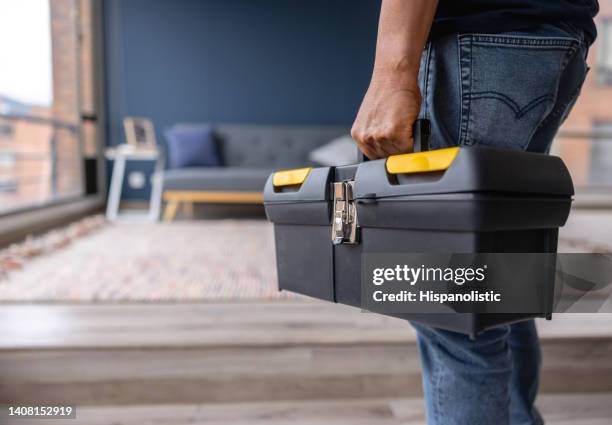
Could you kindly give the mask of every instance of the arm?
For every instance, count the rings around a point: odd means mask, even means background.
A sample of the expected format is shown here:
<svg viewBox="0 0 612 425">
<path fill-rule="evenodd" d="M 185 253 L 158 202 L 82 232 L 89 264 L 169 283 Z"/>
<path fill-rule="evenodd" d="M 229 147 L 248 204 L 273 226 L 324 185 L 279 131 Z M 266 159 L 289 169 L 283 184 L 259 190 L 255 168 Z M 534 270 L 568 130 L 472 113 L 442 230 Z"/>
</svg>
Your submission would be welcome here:
<svg viewBox="0 0 612 425">
<path fill-rule="evenodd" d="M 353 126 L 351 133 L 363 153 L 371 159 L 383 158 L 395 154 L 410 152 L 413 147 L 412 126 L 418 115 L 421 104 L 421 96 L 418 85 L 418 76 L 420 60 L 433 20 L 439 0 L 383 0 L 380 15 L 375 61 L 372 79 Z"/>
</svg>

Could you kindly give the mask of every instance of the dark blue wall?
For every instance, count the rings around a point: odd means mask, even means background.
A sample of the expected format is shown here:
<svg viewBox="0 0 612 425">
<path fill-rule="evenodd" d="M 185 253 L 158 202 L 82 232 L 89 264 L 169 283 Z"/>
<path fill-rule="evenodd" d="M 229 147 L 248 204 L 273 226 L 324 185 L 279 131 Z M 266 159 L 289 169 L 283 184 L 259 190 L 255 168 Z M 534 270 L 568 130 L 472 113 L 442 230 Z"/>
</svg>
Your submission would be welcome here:
<svg viewBox="0 0 612 425">
<path fill-rule="evenodd" d="M 153 118 L 159 137 L 163 128 L 177 122 L 219 122 L 277 124 L 351 124 L 369 80 L 373 60 L 379 5 L 377 0 L 108 0 L 106 4 L 108 113 L 109 121 L 109 145 L 123 142 L 122 120 L 126 116 L 145 116 Z"/>
</svg>

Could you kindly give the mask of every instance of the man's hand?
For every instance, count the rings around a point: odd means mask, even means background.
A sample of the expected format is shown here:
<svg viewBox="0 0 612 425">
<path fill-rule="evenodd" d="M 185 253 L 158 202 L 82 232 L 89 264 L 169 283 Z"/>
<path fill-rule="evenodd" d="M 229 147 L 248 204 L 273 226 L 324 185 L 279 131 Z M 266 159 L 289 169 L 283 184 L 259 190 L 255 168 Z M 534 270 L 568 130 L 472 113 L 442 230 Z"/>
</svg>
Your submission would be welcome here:
<svg viewBox="0 0 612 425">
<path fill-rule="evenodd" d="M 421 95 L 417 84 L 403 86 L 397 83 L 387 82 L 378 83 L 374 82 L 369 87 L 352 128 L 351 135 L 356 141 L 360 150 L 370 159 L 384 158 L 391 155 L 411 152 L 413 148 L 412 126 L 418 115 L 421 104 Z"/>
<path fill-rule="evenodd" d="M 370 159 L 384 158 L 390 155 L 411 152 L 413 148 L 412 126 L 419 113 L 421 105 L 421 95 L 417 83 L 420 60 L 433 20 L 439 0 L 383 0 L 381 8 L 374 68 L 372 79 L 353 126 L 351 133 L 363 153 Z"/>
</svg>

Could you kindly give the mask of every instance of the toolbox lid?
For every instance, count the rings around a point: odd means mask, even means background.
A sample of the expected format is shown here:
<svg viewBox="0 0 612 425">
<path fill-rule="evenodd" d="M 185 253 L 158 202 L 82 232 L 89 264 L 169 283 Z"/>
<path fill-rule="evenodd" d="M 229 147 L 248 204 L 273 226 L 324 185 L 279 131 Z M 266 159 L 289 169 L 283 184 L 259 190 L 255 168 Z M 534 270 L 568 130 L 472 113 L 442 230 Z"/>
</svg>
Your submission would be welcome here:
<svg viewBox="0 0 612 425">
<path fill-rule="evenodd" d="M 428 195 L 458 193 L 491 193 L 522 194 L 562 197 L 570 197 L 575 193 L 571 177 L 563 161 L 558 157 L 541 154 L 476 146 L 469 146 L 392 156 L 385 160 L 370 161 L 360 164 L 355 179 L 355 198 L 366 199 L 416 195 Z"/>
</svg>

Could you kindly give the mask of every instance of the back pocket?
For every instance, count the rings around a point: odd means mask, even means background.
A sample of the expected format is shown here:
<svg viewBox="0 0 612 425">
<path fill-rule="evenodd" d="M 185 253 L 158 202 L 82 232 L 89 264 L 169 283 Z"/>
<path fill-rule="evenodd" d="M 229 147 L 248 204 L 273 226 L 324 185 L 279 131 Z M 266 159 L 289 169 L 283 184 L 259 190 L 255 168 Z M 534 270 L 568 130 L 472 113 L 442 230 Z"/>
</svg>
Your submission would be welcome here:
<svg viewBox="0 0 612 425">
<path fill-rule="evenodd" d="M 525 150 L 538 126 L 551 111 L 555 105 L 560 76 L 569 59 L 576 51 L 579 46 L 579 41 L 571 38 L 555 37 L 541 37 L 510 35 L 464 34 L 459 36 L 459 47 L 461 74 L 461 110 L 460 143 L 464 145 L 486 145 L 509 149 Z"/>
</svg>

